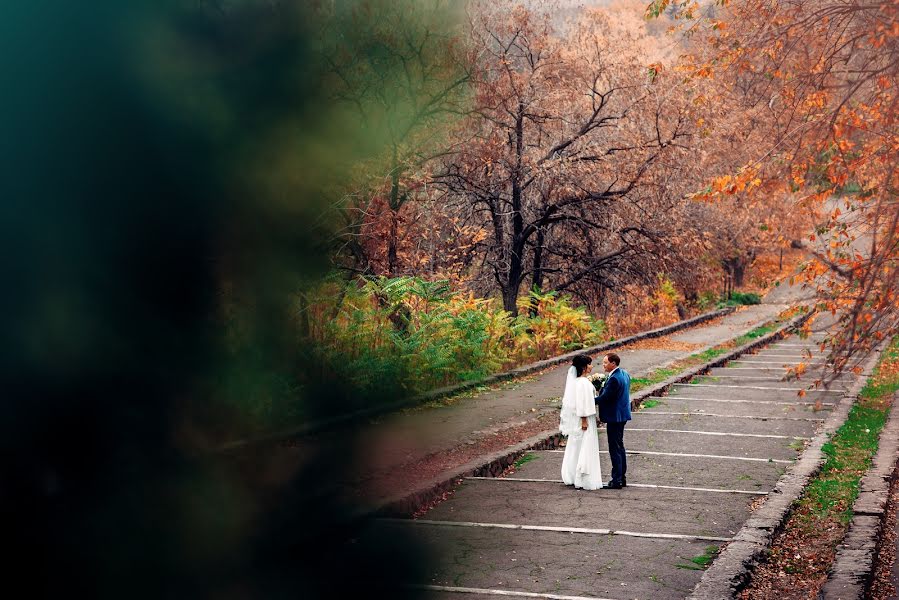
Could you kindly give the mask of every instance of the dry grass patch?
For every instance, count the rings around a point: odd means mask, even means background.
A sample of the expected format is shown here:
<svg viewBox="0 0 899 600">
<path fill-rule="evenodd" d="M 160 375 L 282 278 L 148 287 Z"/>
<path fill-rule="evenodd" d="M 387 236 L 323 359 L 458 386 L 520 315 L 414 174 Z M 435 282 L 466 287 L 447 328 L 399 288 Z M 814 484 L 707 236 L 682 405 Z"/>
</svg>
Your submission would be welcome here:
<svg viewBox="0 0 899 600">
<path fill-rule="evenodd" d="M 672 340 L 670 336 L 663 336 L 661 337 L 642 340 L 628 344 L 620 348 L 620 350 L 656 350 L 679 351 L 691 351 L 703 348 L 705 344 L 690 343 Z"/>
</svg>

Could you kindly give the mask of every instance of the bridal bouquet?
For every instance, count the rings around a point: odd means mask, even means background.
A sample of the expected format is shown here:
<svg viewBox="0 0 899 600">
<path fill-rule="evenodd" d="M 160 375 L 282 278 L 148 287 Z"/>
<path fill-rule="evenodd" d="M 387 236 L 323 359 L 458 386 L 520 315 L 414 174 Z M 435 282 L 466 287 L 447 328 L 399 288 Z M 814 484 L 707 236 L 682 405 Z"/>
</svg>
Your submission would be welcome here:
<svg viewBox="0 0 899 600">
<path fill-rule="evenodd" d="M 601 390 L 605 384 L 608 378 L 608 373 L 591 373 L 587 378 L 594 386 L 597 391 Z"/>
</svg>

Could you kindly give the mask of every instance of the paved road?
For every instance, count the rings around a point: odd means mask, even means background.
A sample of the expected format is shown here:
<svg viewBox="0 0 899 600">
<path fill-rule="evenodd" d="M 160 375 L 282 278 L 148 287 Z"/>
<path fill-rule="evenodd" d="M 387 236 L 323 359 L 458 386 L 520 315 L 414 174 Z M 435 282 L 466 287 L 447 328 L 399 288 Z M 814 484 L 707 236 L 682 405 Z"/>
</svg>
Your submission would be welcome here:
<svg viewBox="0 0 899 600">
<path fill-rule="evenodd" d="M 703 574 L 697 562 L 733 537 L 751 513 L 752 504 L 763 499 L 820 424 L 849 381 L 836 382 L 836 389 L 813 391 L 801 398 L 795 393 L 801 384 L 782 381 L 785 365 L 799 362 L 804 352 L 816 352 L 820 333 L 805 341 L 793 336 L 675 389 L 655 406 L 637 412 L 624 435 L 629 452 L 628 489 L 585 492 L 565 486 L 560 482 L 561 451 L 537 451 L 513 475 L 498 479 L 469 479 L 447 500 L 418 520 L 383 520 L 377 526 L 374 535 L 415 535 L 433 556 L 431 571 L 408 583 L 425 586 L 434 599 L 491 598 L 512 595 L 541 598 L 684 598 Z M 605 436 L 599 433 L 603 473 L 610 472 Z"/>
<path fill-rule="evenodd" d="M 375 479 L 381 473 L 394 471 L 432 454 L 447 451 L 492 432 L 518 424 L 547 413 L 556 414 L 568 364 L 545 372 L 524 384 L 512 388 L 487 392 L 446 405 L 395 413 L 368 425 L 357 438 L 366 451 L 366 461 L 357 465 L 357 477 Z M 773 318 L 789 305 L 776 303 L 745 307 L 713 324 L 693 328 L 668 336 L 671 341 L 690 345 L 688 349 L 675 350 L 655 349 L 621 350 L 622 366 L 636 377 L 747 332 Z M 366 494 L 372 501 L 377 499 L 371 491 Z M 393 489 L 391 494 L 397 494 L 403 490 Z"/>
</svg>

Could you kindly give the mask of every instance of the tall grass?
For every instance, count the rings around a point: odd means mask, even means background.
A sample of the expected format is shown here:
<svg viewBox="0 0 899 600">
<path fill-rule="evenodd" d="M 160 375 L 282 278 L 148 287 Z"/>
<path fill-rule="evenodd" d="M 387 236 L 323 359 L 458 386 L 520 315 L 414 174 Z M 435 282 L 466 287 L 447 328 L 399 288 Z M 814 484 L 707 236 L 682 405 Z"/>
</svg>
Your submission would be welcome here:
<svg viewBox="0 0 899 600">
<path fill-rule="evenodd" d="M 497 300 L 477 298 L 472 294 L 453 291 L 446 281 L 429 281 L 414 277 L 348 282 L 331 281 L 305 299 L 304 314 L 307 343 L 314 348 L 325 368 L 339 370 L 361 389 L 377 393 L 387 393 L 390 388 L 407 394 L 421 392 L 454 383 L 479 379 L 503 369 L 603 342 L 608 338 L 604 322 L 594 319 L 581 307 L 573 307 L 569 297 L 535 290 L 519 299 L 519 315 L 515 317 L 504 311 Z"/>
</svg>

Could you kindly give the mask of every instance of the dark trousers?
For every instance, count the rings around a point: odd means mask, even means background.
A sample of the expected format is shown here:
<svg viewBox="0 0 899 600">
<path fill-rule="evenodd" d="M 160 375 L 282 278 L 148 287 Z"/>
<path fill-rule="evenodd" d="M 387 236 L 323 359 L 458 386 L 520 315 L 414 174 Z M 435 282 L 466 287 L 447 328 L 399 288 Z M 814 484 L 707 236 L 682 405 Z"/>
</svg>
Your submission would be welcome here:
<svg viewBox="0 0 899 600">
<path fill-rule="evenodd" d="M 627 468 L 626 453 L 623 440 L 624 430 L 626 422 L 611 422 L 606 424 L 609 450 L 612 465 L 611 482 L 621 484 L 626 475 Z"/>
</svg>

